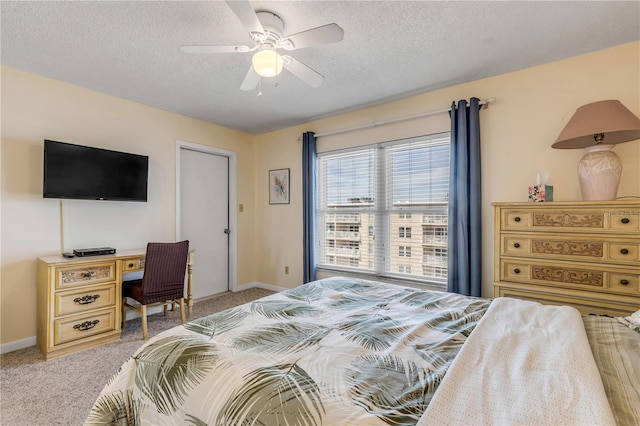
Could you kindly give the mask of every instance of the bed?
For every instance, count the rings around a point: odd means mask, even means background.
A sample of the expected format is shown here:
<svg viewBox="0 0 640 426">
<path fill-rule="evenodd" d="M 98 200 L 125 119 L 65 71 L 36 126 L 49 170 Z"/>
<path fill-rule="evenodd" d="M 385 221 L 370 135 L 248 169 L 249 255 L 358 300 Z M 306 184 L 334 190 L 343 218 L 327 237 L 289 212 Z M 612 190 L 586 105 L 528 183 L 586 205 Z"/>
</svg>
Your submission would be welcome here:
<svg viewBox="0 0 640 426">
<path fill-rule="evenodd" d="M 93 406 L 85 424 L 288 425 L 414 425 L 443 424 L 636 424 L 640 417 L 640 334 L 614 319 L 603 317 L 581 317 L 576 309 L 506 298 L 484 299 L 349 278 L 330 278 L 311 283 L 169 329 L 146 342 L 109 380 Z"/>
</svg>

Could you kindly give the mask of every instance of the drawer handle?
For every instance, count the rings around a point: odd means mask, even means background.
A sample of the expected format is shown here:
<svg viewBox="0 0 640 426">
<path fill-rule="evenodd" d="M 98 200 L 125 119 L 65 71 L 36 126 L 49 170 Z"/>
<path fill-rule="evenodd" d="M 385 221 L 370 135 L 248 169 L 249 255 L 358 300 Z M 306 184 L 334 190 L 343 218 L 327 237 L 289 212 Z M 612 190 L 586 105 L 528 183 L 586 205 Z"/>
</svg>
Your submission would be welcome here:
<svg viewBox="0 0 640 426">
<path fill-rule="evenodd" d="M 514 268 L 514 273 L 517 274 L 519 274 L 521 272 L 520 269 L 516 268 L 515 270 Z"/>
<path fill-rule="evenodd" d="M 95 276 L 95 272 L 93 271 L 87 271 L 82 274 L 82 277 L 87 278 L 91 278 Z"/>
<path fill-rule="evenodd" d="M 620 280 L 620 284 L 623 285 L 628 285 L 629 283 L 629 281 L 625 279 L 621 279 L 623 280 Z"/>
<path fill-rule="evenodd" d="M 96 295 L 87 295 L 73 299 L 74 302 L 83 305 L 92 303 L 96 301 L 100 296 L 99 294 L 94 294 Z"/>
<path fill-rule="evenodd" d="M 621 221 L 623 224 L 628 224 L 630 221 L 630 219 L 628 218 L 622 218 Z"/>
<path fill-rule="evenodd" d="M 519 217 L 515 217 L 514 221 L 516 222 L 520 222 L 521 220 L 521 218 Z"/>
<path fill-rule="evenodd" d="M 128 267 L 130 267 L 130 268 L 134 266 L 134 263 L 130 263 L 129 262 Z"/>
<path fill-rule="evenodd" d="M 515 243 L 514 246 L 516 248 L 520 248 L 520 244 L 519 243 Z"/>
<path fill-rule="evenodd" d="M 625 248 L 624 248 L 620 250 L 620 253 L 624 255 L 628 254 L 629 252 L 629 250 Z"/>
<path fill-rule="evenodd" d="M 80 331 L 85 331 L 94 328 L 99 322 L 99 320 L 95 320 L 91 321 L 86 321 L 80 324 L 77 324 L 72 327 Z"/>
</svg>

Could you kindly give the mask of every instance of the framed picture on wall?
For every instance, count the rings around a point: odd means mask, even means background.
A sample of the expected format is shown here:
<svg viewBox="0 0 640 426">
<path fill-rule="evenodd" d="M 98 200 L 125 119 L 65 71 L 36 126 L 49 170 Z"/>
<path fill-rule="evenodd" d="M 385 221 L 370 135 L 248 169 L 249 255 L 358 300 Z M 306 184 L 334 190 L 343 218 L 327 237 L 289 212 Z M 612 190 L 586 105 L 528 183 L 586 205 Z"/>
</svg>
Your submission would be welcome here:
<svg viewBox="0 0 640 426">
<path fill-rule="evenodd" d="M 290 168 L 285 169 L 277 169 L 269 171 L 269 204 L 290 204 Z"/>
</svg>

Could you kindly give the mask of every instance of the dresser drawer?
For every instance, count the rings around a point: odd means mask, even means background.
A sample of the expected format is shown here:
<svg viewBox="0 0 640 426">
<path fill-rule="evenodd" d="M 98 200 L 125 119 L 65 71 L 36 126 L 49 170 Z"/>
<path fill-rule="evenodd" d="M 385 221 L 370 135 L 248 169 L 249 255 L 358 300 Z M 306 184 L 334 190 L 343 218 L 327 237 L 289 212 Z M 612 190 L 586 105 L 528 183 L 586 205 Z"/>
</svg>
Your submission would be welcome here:
<svg viewBox="0 0 640 426">
<path fill-rule="evenodd" d="M 516 261 L 509 259 L 501 259 L 501 272 L 500 281 L 507 281 L 548 285 L 571 288 L 582 288 L 591 290 L 595 288 L 606 289 L 605 277 L 605 273 L 601 268 L 575 264 L 550 264 L 538 261 Z"/>
<path fill-rule="evenodd" d="M 532 212 L 520 210 L 502 209 L 501 225 L 501 229 L 506 230 L 527 230 L 531 229 L 532 225 L 531 221 L 532 219 Z"/>
<path fill-rule="evenodd" d="M 574 234 L 549 234 L 542 235 L 534 233 L 510 233 L 501 233 L 500 250 L 500 256 L 513 256 L 539 258 L 562 259 L 588 262 L 592 261 L 622 264 L 638 265 L 640 261 L 640 242 L 621 238 L 614 238 L 602 236 L 586 237 L 581 237 Z"/>
<path fill-rule="evenodd" d="M 564 209 L 551 207 L 546 209 L 536 208 L 507 208 L 501 209 L 500 228 L 505 231 L 539 231 L 562 232 L 582 232 L 627 233 L 640 234 L 640 209 L 620 209 L 604 208 L 582 209 Z"/>
<path fill-rule="evenodd" d="M 56 289 L 62 289 L 92 284 L 96 284 L 104 282 L 115 281 L 116 277 L 116 261 L 110 261 L 112 262 L 91 263 L 83 265 L 77 265 L 69 267 L 61 267 L 56 269 Z"/>
<path fill-rule="evenodd" d="M 584 312 L 604 313 L 614 316 L 640 309 L 640 200 L 616 201 L 568 201 L 537 203 L 494 203 L 494 296 L 510 296 L 554 304 L 564 304 L 573 306 Z"/>
<path fill-rule="evenodd" d="M 609 274 L 608 287 L 616 292 L 621 293 L 637 294 L 639 298 L 638 302 L 640 303 L 640 271 L 638 274 L 622 273 L 613 272 Z"/>
<path fill-rule="evenodd" d="M 614 231 L 619 232 L 640 232 L 640 209 L 613 209 L 609 209 L 609 228 Z"/>
<path fill-rule="evenodd" d="M 560 288 L 577 289 L 592 291 L 601 291 L 620 294 L 637 294 L 640 298 L 640 271 L 615 267 L 602 268 L 597 265 L 573 263 L 558 263 L 530 260 L 503 259 L 500 262 L 500 281 L 551 286 Z"/>
<path fill-rule="evenodd" d="M 608 258 L 615 261 L 620 262 L 630 262 L 636 266 L 640 264 L 640 242 L 611 242 L 608 247 Z"/>
<path fill-rule="evenodd" d="M 507 297 L 533 301 L 547 305 L 555 305 L 564 306 L 569 305 L 575 308 L 583 315 L 594 314 L 604 314 L 612 316 L 626 316 L 634 312 L 640 308 L 640 300 L 636 303 L 629 299 L 623 300 L 599 298 L 595 295 L 587 293 L 576 292 L 560 293 L 555 292 L 550 287 L 548 292 L 543 288 L 512 287 L 508 286 L 495 286 L 494 297 Z"/>
<path fill-rule="evenodd" d="M 66 315 L 75 314 L 92 310 L 114 306 L 116 302 L 116 283 L 97 286 L 89 288 L 84 288 L 74 291 L 60 291 L 55 293 L 54 298 L 54 315 L 58 317 Z"/>
<path fill-rule="evenodd" d="M 62 319 L 54 320 L 54 345 L 56 345 L 75 340 L 82 339 L 110 331 L 115 330 L 116 326 L 116 306 L 112 308 L 94 312 L 86 315 L 79 315 Z"/>
</svg>

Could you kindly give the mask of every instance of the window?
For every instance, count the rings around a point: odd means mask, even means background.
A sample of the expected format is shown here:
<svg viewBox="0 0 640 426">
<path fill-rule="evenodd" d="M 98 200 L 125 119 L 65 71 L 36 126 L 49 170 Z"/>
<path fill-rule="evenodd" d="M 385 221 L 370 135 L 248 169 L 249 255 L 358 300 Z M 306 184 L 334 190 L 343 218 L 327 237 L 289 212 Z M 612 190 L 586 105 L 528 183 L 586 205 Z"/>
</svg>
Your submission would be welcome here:
<svg viewBox="0 0 640 426">
<path fill-rule="evenodd" d="M 447 269 L 442 267 L 438 267 L 430 266 L 426 265 L 428 266 L 423 266 L 423 275 L 428 276 L 426 277 L 445 278 L 446 280 L 447 274 Z"/>
<path fill-rule="evenodd" d="M 402 238 L 411 238 L 411 227 L 399 227 L 399 237 Z"/>
<path fill-rule="evenodd" d="M 398 268 L 398 272 L 405 274 L 411 274 L 411 266 L 407 265 L 399 265 Z"/>
<path fill-rule="evenodd" d="M 423 228 L 423 242 L 435 244 L 442 243 L 446 246 L 447 238 L 447 228 L 439 227 L 431 227 L 427 226 Z"/>
<path fill-rule="evenodd" d="M 409 246 L 399 246 L 398 255 L 400 257 L 404 257 L 408 258 L 411 257 L 411 247 Z"/>
<path fill-rule="evenodd" d="M 438 266 L 442 267 L 447 265 L 447 248 L 443 247 L 423 246 L 423 264 L 426 265 Z"/>
<path fill-rule="evenodd" d="M 318 154 L 317 236 L 316 247 L 318 268 L 322 268 L 391 277 L 402 277 L 442 284 L 446 284 L 447 217 L 450 134 L 435 135 Z M 338 235 L 342 229 L 349 232 L 349 246 L 337 245 L 331 247 L 332 233 Z M 423 256 L 411 256 L 412 251 Z M 421 234 L 422 238 L 411 238 Z"/>
</svg>

